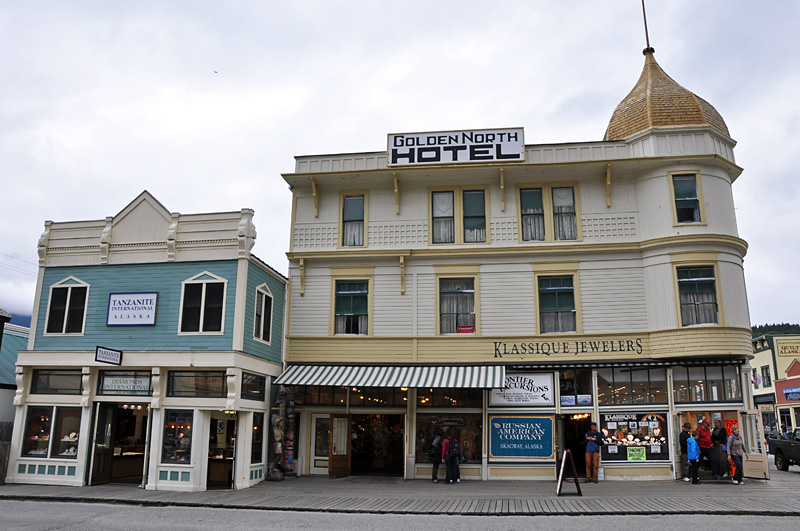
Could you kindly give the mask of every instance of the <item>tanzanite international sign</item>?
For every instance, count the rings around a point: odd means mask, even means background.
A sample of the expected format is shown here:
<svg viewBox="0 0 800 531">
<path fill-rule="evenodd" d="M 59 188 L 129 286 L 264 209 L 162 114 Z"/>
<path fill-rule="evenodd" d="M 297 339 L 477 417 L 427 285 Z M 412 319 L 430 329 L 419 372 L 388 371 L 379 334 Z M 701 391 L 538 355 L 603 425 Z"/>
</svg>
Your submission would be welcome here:
<svg viewBox="0 0 800 531">
<path fill-rule="evenodd" d="M 489 416 L 490 440 L 489 456 L 491 460 L 538 461 L 555 460 L 554 429 L 554 416 Z"/>
<path fill-rule="evenodd" d="M 486 162 L 524 162 L 524 132 L 522 128 L 471 130 L 419 133 L 388 134 L 388 166 L 431 164 L 481 163 Z"/>
<path fill-rule="evenodd" d="M 128 325 L 126 326 L 137 325 L 142 326 L 155 325 L 158 292 L 137 292 L 135 293 L 110 293 L 107 317 L 107 325 L 111 326 Z"/>
</svg>

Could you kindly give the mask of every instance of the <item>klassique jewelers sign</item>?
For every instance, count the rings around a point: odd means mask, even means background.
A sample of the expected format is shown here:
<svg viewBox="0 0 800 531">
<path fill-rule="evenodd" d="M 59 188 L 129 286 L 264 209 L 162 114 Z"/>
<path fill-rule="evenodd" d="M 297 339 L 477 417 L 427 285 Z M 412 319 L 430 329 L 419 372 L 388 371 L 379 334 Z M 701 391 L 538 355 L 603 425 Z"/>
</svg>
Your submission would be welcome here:
<svg viewBox="0 0 800 531">
<path fill-rule="evenodd" d="M 109 297 L 109 301 L 107 319 L 107 325 L 111 326 L 120 325 L 125 325 L 129 326 L 136 325 L 155 325 L 158 292 L 139 292 L 137 293 L 112 293 Z"/>
<path fill-rule="evenodd" d="M 524 161 L 524 130 L 521 128 L 472 130 L 441 132 L 388 134 L 388 166 L 430 164 L 440 164 Z"/>
<path fill-rule="evenodd" d="M 501 358 L 505 356 L 521 356 L 528 355 L 539 356 L 562 355 L 598 354 L 605 353 L 628 353 L 643 354 L 643 345 L 641 337 L 631 339 L 593 340 L 558 341 L 548 342 L 509 342 L 497 341 L 493 342 L 494 352 L 494 358 Z"/>
</svg>

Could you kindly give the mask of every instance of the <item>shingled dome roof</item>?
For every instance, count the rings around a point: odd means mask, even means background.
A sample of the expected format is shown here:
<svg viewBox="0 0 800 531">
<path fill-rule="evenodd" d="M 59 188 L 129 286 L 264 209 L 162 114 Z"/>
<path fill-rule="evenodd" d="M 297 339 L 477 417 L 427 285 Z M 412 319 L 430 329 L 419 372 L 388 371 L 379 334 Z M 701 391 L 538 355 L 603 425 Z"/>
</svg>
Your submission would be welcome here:
<svg viewBox="0 0 800 531">
<path fill-rule="evenodd" d="M 712 105 L 677 83 L 664 72 L 654 58 L 654 48 L 648 48 L 643 52 L 646 58 L 643 71 L 635 86 L 616 108 L 609 123 L 604 140 L 621 140 L 651 128 L 690 126 L 708 126 L 726 136 L 730 136 L 724 120 Z"/>
</svg>

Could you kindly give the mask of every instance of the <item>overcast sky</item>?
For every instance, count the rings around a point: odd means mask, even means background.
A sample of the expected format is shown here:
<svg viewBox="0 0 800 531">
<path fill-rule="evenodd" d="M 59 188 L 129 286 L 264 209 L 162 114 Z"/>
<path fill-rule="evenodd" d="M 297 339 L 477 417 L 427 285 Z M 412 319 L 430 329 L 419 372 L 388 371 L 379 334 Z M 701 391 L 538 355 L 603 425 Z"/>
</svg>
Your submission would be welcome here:
<svg viewBox="0 0 800 531">
<path fill-rule="evenodd" d="M 640 1 L 453 0 L 349 1 L 26 1 L 0 3 L 0 307 L 14 314 L 31 313 L 37 269 L 36 245 L 45 221 L 100 219 L 115 215 L 146 188 L 171 212 L 192 213 L 254 209 L 258 238 L 253 252 L 285 275 L 292 196 L 280 174 L 294 171 L 294 156 L 384 150 L 387 133 L 523 126 L 527 144 L 600 141 L 616 104 L 631 90 L 643 69 L 645 40 Z M 798 38 L 800 2 L 757 2 L 742 0 L 650 0 L 647 5 L 649 35 L 658 63 L 674 80 L 717 107 L 736 142 L 736 163 L 745 169 L 733 186 L 740 234 L 749 244 L 745 268 L 752 324 L 800 321 L 797 270 L 800 263 L 800 129 Z"/>
</svg>

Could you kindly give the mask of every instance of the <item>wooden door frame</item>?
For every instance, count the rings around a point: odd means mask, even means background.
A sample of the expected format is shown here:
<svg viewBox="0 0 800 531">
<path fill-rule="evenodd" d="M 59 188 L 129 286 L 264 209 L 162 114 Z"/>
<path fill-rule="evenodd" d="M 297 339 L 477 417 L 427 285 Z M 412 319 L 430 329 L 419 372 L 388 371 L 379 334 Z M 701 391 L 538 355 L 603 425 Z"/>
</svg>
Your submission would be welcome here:
<svg viewBox="0 0 800 531">
<path fill-rule="evenodd" d="M 351 475 L 352 437 L 352 422 L 351 415 L 347 414 L 330 414 L 330 428 L 329 453 L 328 476 L 332 478 L 345 477 Z M 346 455 L 334 455 L 334 448 L 336 419 L 346 419 L 347 430 L 346 437 Z"/>
</svg>

